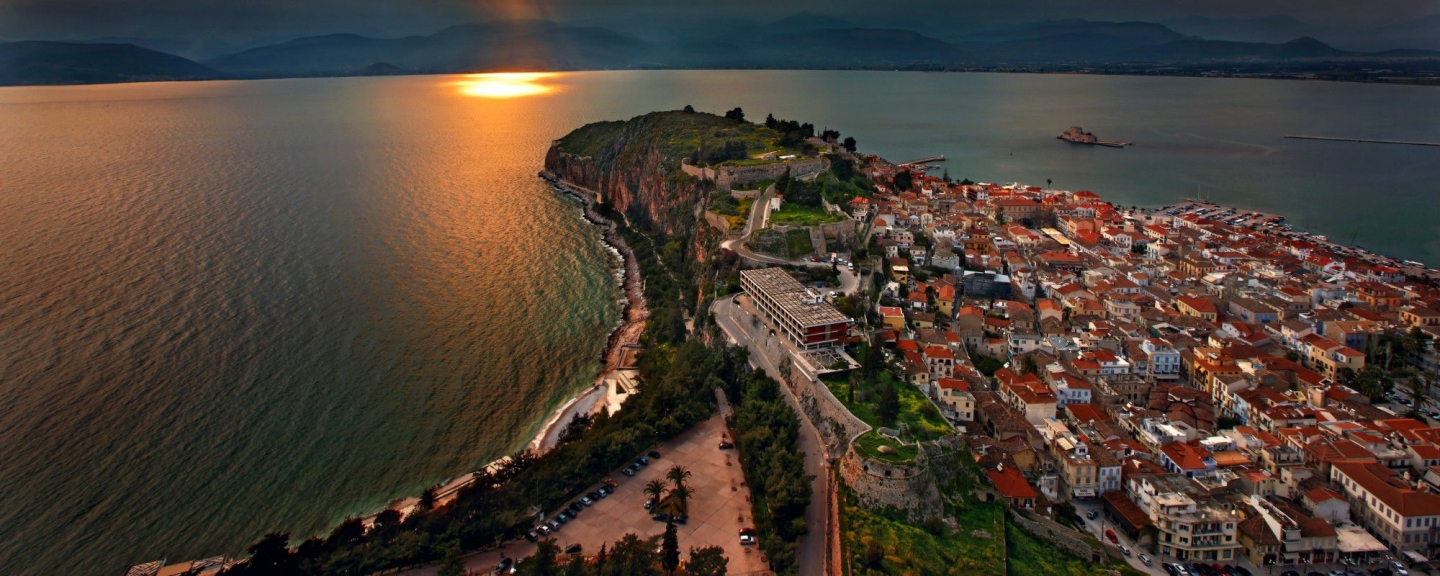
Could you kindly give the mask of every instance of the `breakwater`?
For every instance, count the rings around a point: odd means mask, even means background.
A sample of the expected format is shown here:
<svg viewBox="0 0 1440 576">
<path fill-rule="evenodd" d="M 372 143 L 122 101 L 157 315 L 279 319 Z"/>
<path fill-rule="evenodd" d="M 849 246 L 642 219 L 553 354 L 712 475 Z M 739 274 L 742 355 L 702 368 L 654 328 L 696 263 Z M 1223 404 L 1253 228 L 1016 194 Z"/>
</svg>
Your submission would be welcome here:
<svg viewBox="0 0 1440 576">
<path fill-rule="evenodd" d="M 1284 138 L 1289 139 L 1340 142 L 1365 143 L 1434 147 L 1440 147 L 1440 142 L 1411 141 L 1378 139 L 1371 139 L 1340 137 L 1311 136 L 1301 135 L 1285 135 Z"/>
</svg>

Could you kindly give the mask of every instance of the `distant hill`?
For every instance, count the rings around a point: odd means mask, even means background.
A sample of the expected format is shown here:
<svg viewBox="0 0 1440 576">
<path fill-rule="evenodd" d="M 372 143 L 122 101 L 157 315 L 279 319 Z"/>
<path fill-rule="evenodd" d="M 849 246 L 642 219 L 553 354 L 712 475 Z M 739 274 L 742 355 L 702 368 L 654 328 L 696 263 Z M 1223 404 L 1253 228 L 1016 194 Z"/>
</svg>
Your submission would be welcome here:
<svg viewBox="0 0 1440 576">
<path fill-rule="evenodd" d="M 205 64 L 124 43 L 76 43 L 46 42 L 6 44 L 6 83 L 60 83 L 225 77 L 254 78 L 269 77 L 451 73 L 497 70 L 558 70 L 656 68 L 744 69 L 748 68 L 949 70 L 970 68 L 1031 69 L 1102 67 L 1124 71 L 1140 71 L 1158 63 L 1170 68 L 1231 62 L 1273 73 L 1316 69 L 1321 63 L 1345 61 L 1350 70 L 1364 71 L 1361 65 L 1371 61 L 1421 77 L 1440 68 L 1440 53 L 1407 47 L 1362 52 L 1344 49 L 1307 35 L 1276 42 L 1219 39 L 1178 31 L 1160 23 L 1136 21 L 1051 20 L 977 31 L 940 38 L 910 29 L 867 26 L 828 16 L 804 12 L 777 21 L 761 22 L 738 19 L 699 21 L 652 33 L 647 40 L 602 27 L 576 26 L 547 21 L 493 22 L 454 26 L 429 35 L 383 38 L 352 34 L 336 34 L 299 38 L 249 49 L 206 60 Z M 1187 19 L 1178 23 L 1192 30 L 1226 28 L 1273 35 L 1308 26 L 1284 17 L 1249 20 Z M 1395 26 L 1388 34 L 1422 36 L 1433 29 L 1440 38 L 1439 15 Z"/>
<path fill-rule="evenodd" d="M 813 67 L 896 68 L 953 65 L 963 60 L 964 52 L 955 45 L 908 30 L 863 28 L 818 29 L 807 33 L 773 36 L 759 43 L 760 48 L 751 53 L 758 65 L 779 67 Z"/>
<path fill-rule="evenodd" d="M 0 85 L 24 85 L 102 83 L 165 80 L 193 80 L 214 78 L 221 75 L 215 70 L 187 59 L 128 44 L 96 44 L 38 41 L 21 41 L 0 44 Z"/>
<path fill-rule="evenodd" d="M 1145 48 L 1127 55 L 1129 59 L 1144 61 L 1181 61 L 1186 62 L 1228 60 L 1283 60 L 1352 57 L 1357 54 L 1340 50 L 1313 38 L 1306 37 L 1279 44 L 1192 39 L 1173 42 L 1158 46 Z"/>
<path fill-rule="evenodd" d="M 1281 43 L 1294 39 L 1309 36 L 1323 36 L 1322 31 L 1319 27 L 1303 22 L 1289 16 L 1277 15 L 1257 18 L 1216 18 L 1200 16 L 1193 16 L 1164 20 L 1162 24 L 1180 33 L 1201 37 L 1212 40 L 1246 42 Z"/>
<path fill-rule="evenodd" d="M 1187 38 L 1188 37 L 1160 24 L 1137 21 L 1120 22 L 1094 21 L 1079 19 L 1043 21 L 983 31 L 960 38 L 960 42 L 1000 43 L 1074 37 L 1090 37 L 1113 40 L 1123 40 L 1138 44 L 1158 44 Z"/>
<path fill-rule="evenodd" d="M 302 38 L 216 58 L 207 63 L 215 68 L 236 74 L 255 75 L 321 75 L 351 73 L 379 63 L 417 72 L 464 72 L 489 69 L 510 68 L 563 70 L 626 67 L 646 60 L 649 45 L 642 41 L 604 28 L 576 27 L 538 21 L 515 24 L 486 23 L 451 27 L 432 35 L 389 39 L 347 34 L 339 34 Z"/>
</svg>

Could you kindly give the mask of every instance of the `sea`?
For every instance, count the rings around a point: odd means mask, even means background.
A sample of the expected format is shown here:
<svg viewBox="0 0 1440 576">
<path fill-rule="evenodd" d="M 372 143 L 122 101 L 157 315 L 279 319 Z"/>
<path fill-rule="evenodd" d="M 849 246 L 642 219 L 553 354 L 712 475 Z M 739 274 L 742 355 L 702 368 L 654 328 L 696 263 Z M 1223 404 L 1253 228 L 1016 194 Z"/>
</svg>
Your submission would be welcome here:
<svg viewBox="0 0 1440 576">
<path fill-rule="evenodd" d="M 951 178 L 1090 190 L 1117 204 L 1157 207 L 1192 197 L 1286 215 L 1293 226 L 1394 256 L 1440 264 L 1440 148 L 1284 139 L 1285 134 L 1440 142 L 1440 88 L 1269 80 L 1059 75 L 821 71 L 612 71 L 555 74 L 302 79 L 0 88 L 0 574 L 117 574 L 133 563 L 235 553 L 268 531 L 286 531 L 301 540 L 524 447 L 554 410 L 594 379 L 607 333 L 621 320 L 615 260 L 574 204 L 535 178 L 550 142 L 584 123 L 685 107 L 806 121 L 856 137 L 862 150 L 897 161 L 943 154 Z M 1071 145 L 1054 138 L 1072 125 L 1136 146 L 1120 149 Z"/>
</svg>

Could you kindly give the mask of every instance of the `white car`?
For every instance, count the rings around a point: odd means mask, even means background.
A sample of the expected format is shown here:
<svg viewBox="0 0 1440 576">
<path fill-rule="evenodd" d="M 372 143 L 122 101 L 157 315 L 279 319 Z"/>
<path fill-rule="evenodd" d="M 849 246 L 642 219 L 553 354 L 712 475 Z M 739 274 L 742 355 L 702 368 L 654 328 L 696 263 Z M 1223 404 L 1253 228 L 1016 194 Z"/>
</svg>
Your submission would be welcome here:
<svg viewBox="0 0 1440 576">
<path fill-rule="evenodd" d="M 1391 563 L 1392 566 L 1396 575 L 1401 576 L 1408 576 L 1408 571 L 1402 564 L 1397 561 L 1392 560 Z"/>
<path fill-rule="evenodd" d="M 747 528 L 740 531 L 739 541 L 742 546 L 755 545 L 756 543 L 755 529 Z"/>
<path fill-rule="evenodd" d="M 1130 549 L 1126 546 L 1121 545 L 1121 549 L 1124 555 L 1128 557 L 1132 555 L 1132 553 Z"/>
</svg>

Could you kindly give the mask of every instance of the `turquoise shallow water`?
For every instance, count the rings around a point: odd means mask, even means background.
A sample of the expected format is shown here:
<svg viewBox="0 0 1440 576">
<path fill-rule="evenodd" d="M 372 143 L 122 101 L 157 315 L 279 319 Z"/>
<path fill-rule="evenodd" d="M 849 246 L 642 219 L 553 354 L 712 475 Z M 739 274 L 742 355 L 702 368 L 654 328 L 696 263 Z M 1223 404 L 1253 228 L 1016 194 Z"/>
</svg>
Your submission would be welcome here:
<svg viewBox="0 0 1440 576">
<path fill-rule="evenodd" d="M 952 176 L 1003 182 L 1015 180 L 1093 190 L 1121 204 L 1161 205 L 1203 190 L 1207 198 L 1288 214 L 1295 224 L 1401 256 L 1440 262 L 1440 149 L 1284 141 L 1285 133 L 1440 141 L 1440 90 L 1409 87 L 1213 79 L 839 72 L 605 72 L 560 75 L 539 80 L 550 92 L 508 100 L 468 96 L 462 78 L 437 76 L 0 89 L 0 439 L 0 574 L 108 574 L 134 562 L 236 551 L 269 529 L 307 535 L 522 447 L 553 408 L 592 379 L 607 331 L 619 320 L 612 261 L 576 208 L 534 178 L 550 140 L 583 123 L 685 106 L 801 119 L 857 136 L 863 149 L 898 160 L 944 153 Z M 1071 124 L 1139 145 L 1125 150 L 1069 146 L 1053 138 Z"/>
</svg>

